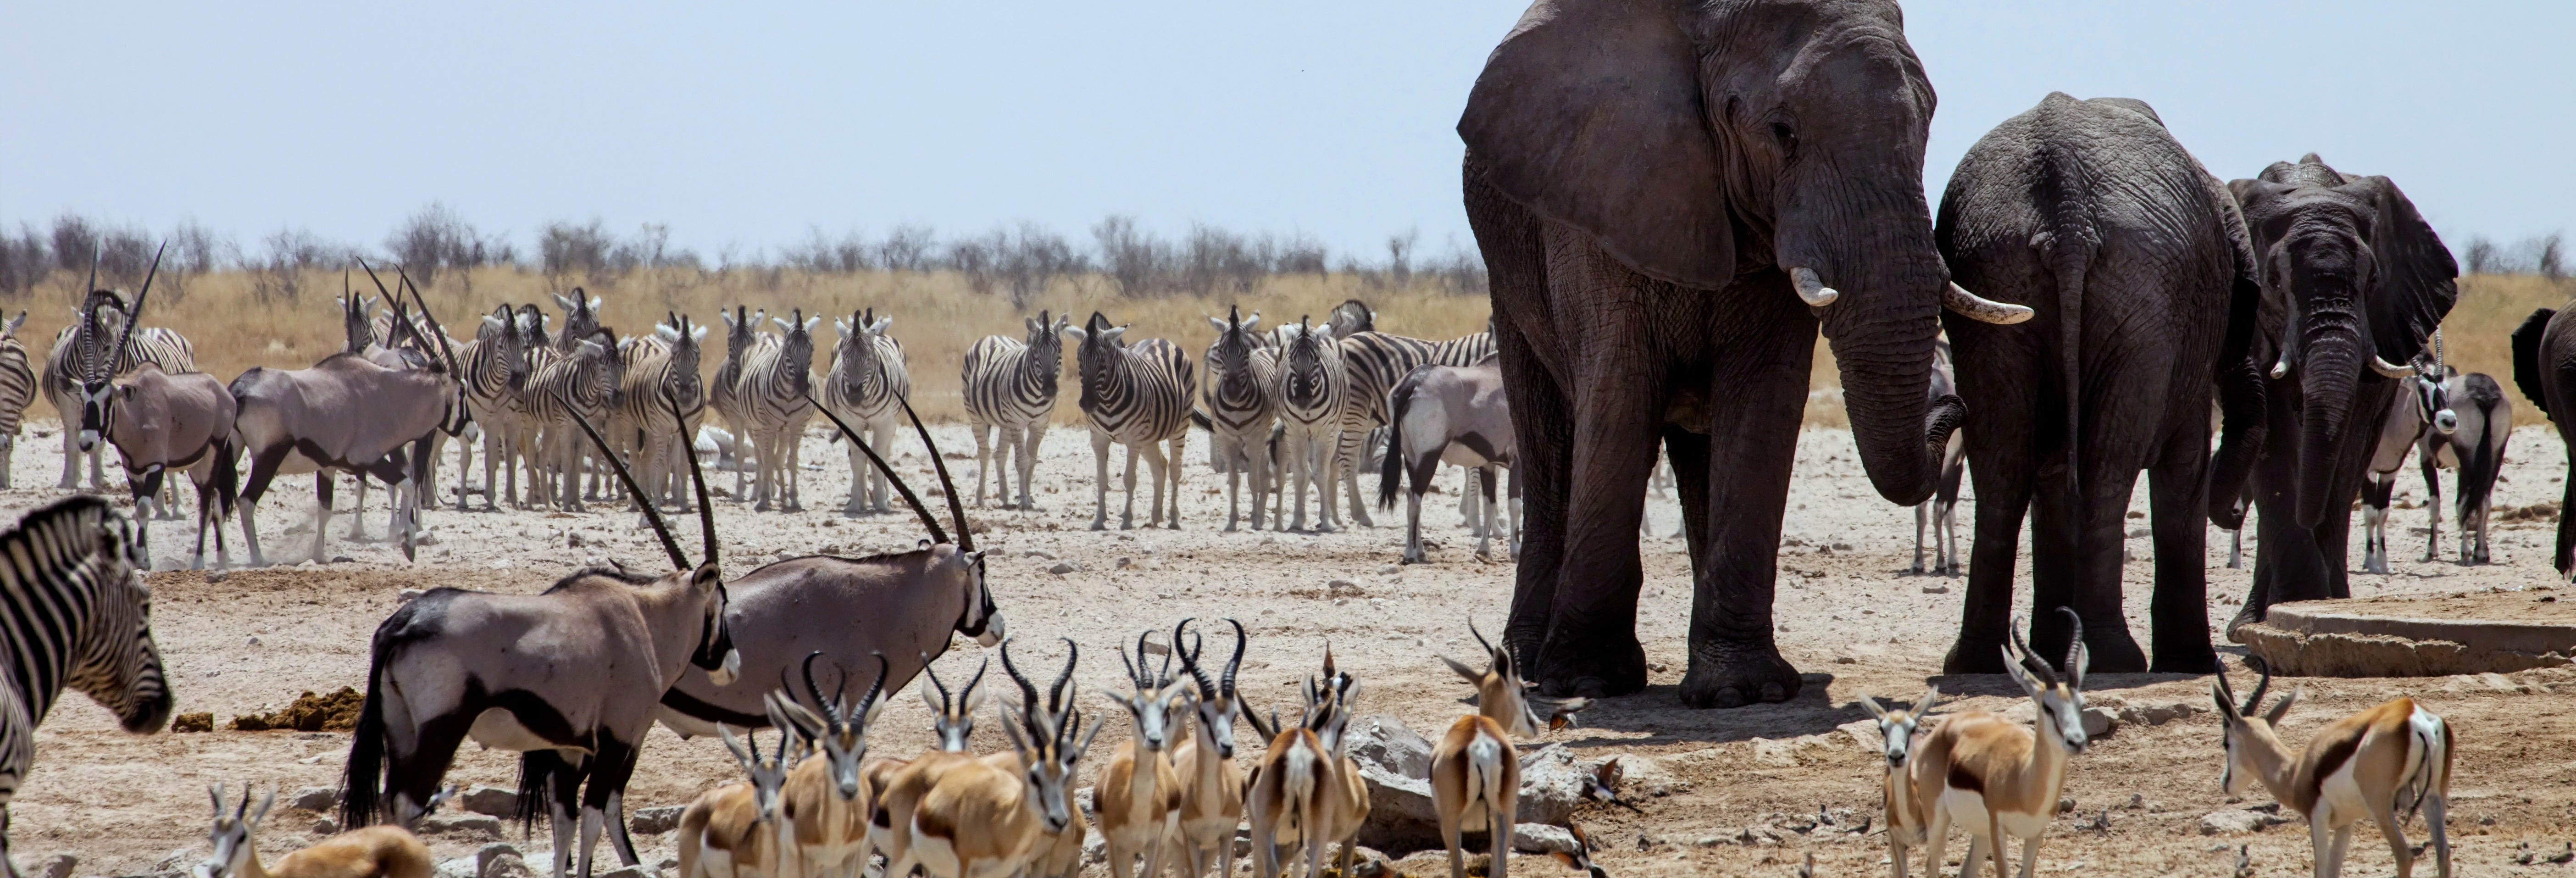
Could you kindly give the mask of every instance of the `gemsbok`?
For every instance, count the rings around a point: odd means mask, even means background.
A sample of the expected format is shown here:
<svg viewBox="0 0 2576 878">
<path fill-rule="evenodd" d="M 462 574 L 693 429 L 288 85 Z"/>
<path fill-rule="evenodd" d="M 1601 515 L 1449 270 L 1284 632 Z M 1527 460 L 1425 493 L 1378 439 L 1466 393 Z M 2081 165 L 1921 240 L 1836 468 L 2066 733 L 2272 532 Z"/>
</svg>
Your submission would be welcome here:
<svg viewBox="0 0 2576 878">
<path fill-rule="evenodd" d="M 2026 727 L 1989 712 L 1971 711 L 1950 716 L 1926 737 L 1914 754 L 1912 784 L 1919 807 L 1929 816 L 1925 833 L 1926 861 L 1934 871 L 1943 862 L 1947 832 L 1955 822 L 1972 837 L 1959 874 L 1976 875 L 1987 856 L 1994 856 L 1998 875 L 2004 869 L 2002 839 L 2013 836 L 2024 840 L 2021 875 L 2028 878 L 2035 867 L 2037 851 L 2056 812 L 2072 756 L 2081 754 L 2089 741 L 2081 720 L 2084 704 L 2081 686 L 2088 660 L 2080 619 L 2072 609 L 2060 607 L 2073 628 L 2071 646 L 2063 662 L 2055 668 L 2029 650 L 2018 619 L 2011 625 L 2012 642 L 2003 648 L 2006 669 L 2038 707 L 2034 727 Z"/>
<path fill-rule="evenodd" d="M 1857 700 L 1873 717 L 1882 736 L 1886 770 L 1883 781 L 1884 828 L 1888 836 L 1894 878 L 1906 878 L 1910 848 L 1923 845 L 1926 822 L 1923 808 L 1914 791 L 1911 764 L 1915 743 L 1939 694 L 1937 688 L 1928 688 L 1922 697 L 1910 707 L 1885 708 L 1873 697 L 1862 693 Z M 1938 876 L 1940 863 L 1927 864 L 1927 874 Z"/>
<path fill-rule="evenodd" d="M 2394 699 L 2324 726 L 2311 738 L 2303 751 L 2293 752 L 2277 737 L 2276 725 L 2303 693 L 2296 691 L 2258 715 L 2271 675 L 2268 666 L 2258 666 L 2262 678 L 2252 694 L 2239 706 L 2223 671 L 2212 688 L 2222 718 L 2225 761 L 2220 784 L 2228 795 L 2241 795 L 2252 781 L 2259 781 L 2277 801 L 2308 818 L 2316 876 L 2340 876 L 2355 824 L 2368 817 L 2390 845 L 2398 877 L 2410 876 L 2415 856 L 2401 822 L 2420 808 L 2425 816 L 2439 876 L 2452 875 L 2446 811 L 2455 741 L 2446 721 L 2407 698 Z"/>
<path fill-rule="evenodd" d="M 1496 497 L 1502 468 L 1514 466 L 1517 449 L 1509 402 L 1498 360 L 1465 367 L 1426 364 L 1403 376 L 1390 393 L 1392 413 L 1379 486 L 1379 506 L 1391 507 L 1399 490 L 1405 491 L 1407 531 L 1402 564 L 1427 563 L 1428 556 L 1421 538 L 1421 500 L 1441 462 L 1469 468 L 1469 490 L 1483 490 L 1482 519 L 1473 523 L 1478 539 L 1473 553 L 1480 558 L 1491 557 L 1491 540 L 1510 526 L 1506 547 L 1516 557 L 1520 501 L 1516 496 Z M 1519 488 L 1516 474 L 1512 491 Z"/>
<path fill-rule="evenodd" d="M 130 337 L 148 299 L 151 279 L 148 275 L 123 334 L 97 371 L 81 379 L 80 447 L 85 453 L 103 441 L 117 447 L 138 512 L 158 495 L 169 470 L 186 472 L 198 495 L 197 534 L 190 570 L 204 569 L 204 542 L 210 530 L 215 537 L 219 570 L 231 567 L 220 527 L 234 505 L 236 455 L 232 443 L 236 403 L 222 382 L 203 372 L 166 373 L 150 361 L 135 363 L 130 357 Z M 148 566 L 148 516 L 137 515 Z"/>
</svg>

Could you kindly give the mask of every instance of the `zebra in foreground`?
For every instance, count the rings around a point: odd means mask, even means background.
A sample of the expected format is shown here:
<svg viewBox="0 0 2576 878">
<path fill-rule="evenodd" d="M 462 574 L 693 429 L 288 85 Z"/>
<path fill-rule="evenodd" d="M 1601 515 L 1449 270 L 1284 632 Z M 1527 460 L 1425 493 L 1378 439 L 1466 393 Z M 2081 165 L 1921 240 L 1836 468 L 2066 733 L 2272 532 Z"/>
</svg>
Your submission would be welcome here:
<svg viewBox="0 0 2576 878">
<path fill-rule="evenodd" d="M 1061 334 L 1068 333 L 1069 317 L 1055 317 L 1043 310 L 1036 318 L 1025 318 L 1028 334 L 1025 342 L 994 334 L 978 341 L 965 356 L 961 378 L 964 402 L 978 452 L 977 505 L 983 506 L 986 474 L 992 474 L 996 498 L 1004 508 L 1034 509 L 1029 483 L 1036 464 L 1036 456 L 1056 403 L 1062 352 Z M 1015 463 L 1020 482 L 1017 504 L 1012 503 L 1009 476 Z M 993 443 L 997 429 L 999 445 Z"/>
<path fill-rule="evenodd" d="M 21 432 L 24 411 L 33 399 L 38 386 L 36 376 L 30 367 L 28 354 L 18 335 L 28 316 L 23 309 L 17 316 L 0 324 L 0 490 L 11 487 L 10 471 L 16 441 Z"/>
<path fill-rule="evenodd" d="M 1266 346 L 1258 332 L 1260 316 L 1256 311 L 1248 320 L 1232 307 L 1226 319 L 1207 318 L 1220 334 L 1203 358 L 1210 378 L 1204 397 L 1211 436 L 1211 458 L 1227 476 L 1229 513 L 1225 530 L 1236 531 L 1240 513 L 1240 492 L 1245 475 L 1249 473 L 1253 495 L 1251 527 L 1261 529 L 1273 474 L 1267 442 L 1278 419 L 1278 400 L 1273 388 L 1277 370 L 1277 353 Z"/>
<path fill-rule="evenodd" d="M 800 439 L 815 410 L 810 398 L 813 345 L 811 332 L 822 318 L 804 318 L 799 308 L 793 311 L 790 319 L 771 318 L 783 332 L 783 336 L 760 335 L 759 342 L 743 355 L 734 392 L 744 420 L 740 425 L 753 444 L 758 465 L 753 492 L 756 511 L 769 511 L 775 498 L 786 512 L 801 511 Z"/>
<path fill-rule="evenodd" d="M 1084 328 L 1066 328 L 1078 345 L 1079 406 L 1089 420 L 1096 462 L 1094 530 L 1105 530 L 1109 459 L 1113 443 L 1129 446 L 1124 486 L 1127 496 L 1120 529 L 1132 529 L 1137 458 L 1141 450 L 1152 472 L 1154 494 L 1148 526 L 1179 527 L 1178 500 L 1181 465 L 1191 421 L 1191 394 L 1196 385 L 1193 364 L 1177 344 L 1161 339 L 1148 339 L 1130 344 L 1122 340 L 1128 326 L 1111 326 L 1105 316 L 1095 311 Z M 1159 444 L 1169 442 L 1169 456 Z M 1167 508 L 1164 489 L 1171 489 Z"/>
<path fill-rule="evenodd" d="M 907 364 L 900 344 L 888 334 L 893 318 L 875 316 L 871 307 L 864 312 L 854 311 L 848 321 L 834 320 L 840 338 L 818 402 L 843 420 L 850 422 L 859 436 L 882 454 L 892 454 L 891 443 L 901 425 L 899 401 L 912 393 Z M 869 466 L 860 449 L 853 444 L 848 449 L 852 478 L 849 498 L 842 511 L 847 514 L 890 511 L 891 483 Z"/>
<path fill-rule="evenodd" d="M 93 288 L 72 322 L 57 335 L 39 380 L 44 395 L 64 424 L 75 423 L 80 402 L 78 386 L 82 377 L 91 373 L 95 365 L 106 360 L 114 338 L 121 336 L 131 302 L 120 292 Z M 150 361 L 171 375 L 198 371 L 191 343 L 177 331 L 162 327 L 141 327 L 129 337 L 126 361 L 130 366 Z M 64 467 L 56 488 L 69 490 L 78 486 L 78 461 L 88 457 L 90 490 L 103 490 L 102 447 L 81 453 L 74 428 L 63 430 Z M 96 320 L 87 318 L 95 310 Z"/>
<path fill-rule="evenodd" d="M 128 733 L 148 734 L 160 731 L 172 711 L 173 699 L 150 627 L 150 594 L 142 578 L 144 552 L 136 524 L 101 497 L 77 494 L 34 509 L 0 537 L 0 592 L 0 661 L 5 661 L 6 692 L 0 692 L 0 863 L 8 863 L 8 807 L 34 759 L 36 730 L 65 686 L 81 691 L 115 715 Z"/>
<path fill-rule="evenodd" d="M 1274 393 L 1279 401 L 1282 453 L 1287 462 L 1285 475 L 1294 486 L 1294 504 L 1288 530 L 1306 530 L 1306 493 L 1313 486 L 1321 506 L 1317 529 L 1329 532 L 1340 529 L 1334 503 L 1335 471 L 1342 458 L 1336 451 L 1349 392 L 1349 380 L 1330 326 L 1314 326 L 1302 318 L 1299 324 L 1282 326 Z"/>
</svg>

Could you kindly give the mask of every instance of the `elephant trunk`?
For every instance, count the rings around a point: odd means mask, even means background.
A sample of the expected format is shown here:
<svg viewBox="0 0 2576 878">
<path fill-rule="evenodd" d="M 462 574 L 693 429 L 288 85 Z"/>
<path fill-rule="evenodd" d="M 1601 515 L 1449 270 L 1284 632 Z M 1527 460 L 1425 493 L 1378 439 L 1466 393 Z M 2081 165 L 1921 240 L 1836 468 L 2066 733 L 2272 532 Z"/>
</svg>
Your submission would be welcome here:
<svg viewBox="0 0 2576 878">
<path fill-rule="evenodd" d="M 2338 464 L 2363 368 L 2370 354 L 2366 340 L 2346 310 L 2319 308 L 2308 316 L 2301 331 L 2304 341 L 2297 365 L 2302 396 L 2302 431 L 2299 438 L 2296 519 L 2301 528 L 2314 528 L 2325 518 L 2340 471 Z"/>
<path fill-rule="evenodd" d="M 1848 173 L 1789 190 L 1775 243 L 1777 264 L 1791 277 L 1793 291 L 1817 312 L 1839 369 L 1845 406 L 1861 461 L 1876 490 L 1893 503 L 1920 504 L 1936 487 L 1941 449 L 1967 412 L 1954 395 L 1930 399 L 1931 366 L 1950 276 L 1935 247 L 1928 212 L 1919 185 L 1883 189 L 1850 185 L 1848 180 L 1919 179 L 1919 153 L 1906 162 L 1872 156 L 1828 163 Z M 1808 200 L 1816 192 L 1838 193 L 1846 198 Z"/>
<path fill-rule="evenodd" d="M 1936 487 L 1941 449 L 1965 416 L 1965 408 L 1953 394 L 1936 401 L 1930 398 L 1931 339 L 1939 332 L 1937 313 L 1928 309 L 1924 314 L 1909 320 L 1893 320 L 1829 339 L 1840 371 L 1847 410 L 1859 456 L 1874 487 L 1887 499 L 1902 506 L 1921 503 Z"/>
</svg>

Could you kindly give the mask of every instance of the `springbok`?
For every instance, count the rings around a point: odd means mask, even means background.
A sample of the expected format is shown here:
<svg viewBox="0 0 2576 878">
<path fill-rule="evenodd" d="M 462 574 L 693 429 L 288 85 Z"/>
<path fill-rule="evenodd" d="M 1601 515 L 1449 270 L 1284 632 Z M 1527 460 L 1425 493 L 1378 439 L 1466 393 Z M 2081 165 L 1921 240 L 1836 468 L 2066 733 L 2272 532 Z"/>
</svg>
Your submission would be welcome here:
<svg viewBox="0 0 2576 878">
<path fill-rule="evenodd" d="M 1479 558 L 1490 557 L 1490 542 L 1507 517 L 1513 533 L 1507 544 L 1512 555 L 1518 555 L 1519 498 L 1512 496 L 1506 508 L 1495 496 L 1501 469 L 1512 466 L 1517 452 L 1508 399 L 1498 359 L 1463 368 L 1426 363 L 1403 376 L 1391 392 L 1391 419 L 1379 489 L 1379 506 L 1390 509 L 1406 475 L 1413 480 L 1407 495 L 1407 533 L 1402 562 L 1409 565 L 1429 561 L 1420 536 L 1421 500 L 1441 462 L 1470 469 L 1470 491 L 1480 480 L 1484 498 L 1475 553 Z M 1519 488 L 1516 474 L 1512 493 Z"/>
<path fill-rule="evenodd" d="M 577 570 L 540 595 L 495 594 L 440 587 L 400 607 L 380 625 L 372 639 L 368 694 L 355 731 L 344 779 L 343 824 L 366 825 L 388 810 L 401 818 L 413 814 L 452 764 L 456 748 L 468 737 L 487 747 L 522 751 L 520 819 L 530 823 L 543 808 L 554 826 L 553 875 L 562 878 L 574 854 L 572 802 L 580 800 L 579 873 L 587 878 L 603 822 L 623 864 L 638 862 L 623 815 L 622 796 L 661 698 L 685 664 L 711 671 L 719 684 L 729 683 L 741 669 L 727 624 L 715 526 L 701 474 L 693 468 L 706 561 L 692 568 L 656 508 L 646 503 L 647 520 L 678 572 L 654 579 L 614 567 Z M 575 419 L 630 491 L 642 495 L 630 474 L 586 419 Z"/>
<path fill-rule="evenodd" d="M 251 786 L 246 784 L 228 815 L 222 783 L 209 787 L 213 816 L 210 843 L 213 855 L 201 864 L 200 878 L 432 878 L 436 871 L 430 850 L 408 827 L 389 824 L 366 827 L 344 832 L 280 858 L 273 866 L 261 864 L 254 837 L 277 798 L 273 788 L 254 810 L 249 805 Z M 431 799 L 428 810 L 432 810 L 455 789 L 447 786 Z"/>
<path fill-rule="evenodd" d="M 855 702 L 846 699 L 846 669 L 841 680 L 842 689 L 826 700 L 812 672 L 820 652 L 809 654 L 802 670 L 806 690 L 817 706 L 811 711 L 789 699 L 781 700 L 780 711 L 796 736 L 818 745 L 819 751 L 798 764 L 788 777 L 781 794 L 802 876 L 816 878 L 827 875 L 856 878 L 866 860 L 871 792 L 862 769 L 868 748 L 866 730 L 881 710 L 887 664 L 881 654 L 877 681 Z"/>
<path fill-rule="evenodd" d="M 789 776 L 793 733 L 782 730 L 774 755 L 760 752 L 756 730 L 746 730 L 747 745 L 733 736 L 731 728 L 719 727 L 719 736 L 748 778 L 704 792 L 682 811 L 676 844 L 680 878 L 785 878 L 799 874 L 785 868 L 796 855 L 791 839 L 793 830 L 782 825 L 781 792 Z M 783 716 L 776 721 L 784 729 L 790 724 Z"/>
<path fill-rule="evenodd" d="M 938 740 L 936 748 L 901 764 L 888 766 L 873 783 L 868 832 L 871 847 L 886 857 L 886 874 L 907 875 L 917 862 L 911 854 L 910 820 L 922 797 L 933 787 L 944 772 L 976 757 L 967 749 L 975 718 L 986 698 L 979 688 L 990 662 L 979 663 L 976 674 L 955 693 L 951 693 L 925 659 L 922 670 L 930 685 L 919 690 L 922 699 L 933 711 L 933 728 Z M 1007 640 L 1002 649 L 1007 658 Z"/>
<path fill-rule="evenodd" d="M 1096 725 L 1084 734 L 1080 712 L 1070 707 L 1061 722 L 1046 723 L 1034 718 L 1014 717 L 1008 707 L 1002 708 L 1004 730 L 1012 742 L 1017 759 L 1006 767 L 989 760 L 969 760 L 942 774 L 934 787 L 922 799 L 909 824 L 913 855 L 933 878 L 999 878 L 1023 869 L 1046 835 L 1065 832 L 1080 813 L 1072 805 L 1069 790 L 1078 762 L 1101 729 Z"/>
<path fill-rule="evenodd" d="M 1440 658 L 1451 670 L 1476 687 L 1478 712 L 1458 718 L 1435 745 L 1430 770 L 1439 827 L 1449 858 L 1453 878 L 1466 876 L 1460 834 L 1482 827 L 1488 831 L 1491 843 L 1490 876 L 1505 878 L 1517 805 L 1520 766 L 1514 738 L 1539 736 L 1546 726 L 1524 697 L 1524 689 L 1511 653 L 1486 641 L 1470 619 L 1469 628 L 1489 655 L 1488 667 L 1480 671 L 1445 655 Z"/>
<path fill-rule="evenodd" d="M 1182 669 L 1197 686 L 1191 705 L 1195 720 L 1193 732 L 1173 749 L 1173 764 L 1183 786 L 1177 836 L 1188 867 L 1188 878 L 1206 877 L 1213 860 L 1216 878 L 1231 878 L 1234 835 L 1244 816 L 1244 778 L 1234 769 L 1234 721 L 1240 706 L 1234 683 L 1248 642 L 1241 622 L 1228 618 L 1237 636 L 1234 653 L 1217 679 L 1213 681 L 1199 661 L 1201 643 L 1193 631 L 1189 650 L 1180 650 L 1181 637 L 1191 620 L 1185 620 L 1174 630 L 1173 650 L 1181 655 Z"/>
<path fill-rule="evenodd" d="M 80 450 L 87 453 L 102 439 L 118 448 L 138 512 L 159 492 L 168 470 L 185 471 L 196 490 L 198 503 L 196 540 L 190 570 L 204 569 L 205 536 L 214 531 L 219 570 L 231 567 L 221 528 L 234 503 L 235 456 L 231 442 L 236 411 L 235 401 L 221 381 L 203 372 L 165 373 L 155 362 L 132 362 L 130 339 L 147 300 L 151 282 L 148 276 L 120 339 L 98 371 L 81 378 Z M 149 565 L 148 516 L 137 514 L 136 523 L 143 536 L 139 543 Z"/>
<path fill-rule="evenodd" d="M 1370 805 L 1365 785 L 1360 783 L 1356 765 L 1341 752 L 1341 734 L 1347 723 L 1350 700 L 1358 693 L 1356 679 L 1335 671 L 1328 645 L 1323 680 L 1307 679 L 1303 717 L 1299 725 L 1282 728 L 1275 717 L 1265 724 L 1247 710 L 1243 717 L 1271 743 L 1246 780 L 1245 808 L 1256 876 L 1278 876 L 1285 865 L 1280 851 L 1283 844 L 1304 849 L 1308 878 L 1319 877 L 1328 845 L 1342 840 L 1340 869 L 1347 876 L 1354 853 L 1350 836 L 1365 818 Z"/>
<path fill-rule="evenodd" d="M 2315 876 L 2339 876 L 2355 824 L 2367 816 L 2389 842 L 2399 878 L 2410 876 L 2415 855 L 2401 825 L 2401 813 L 2408 817 L 2419 807 L 2424 811 L 2439 875 L 2448 878 L 2452 870 L 2445 815 L 2455 741 L 2447 722 L 2406 698 L 2391 700 L 2320 728 L 2302 752 L 2293 753 L 2277 738 L 2276 725 L 2303 693 L 2297 690 L 2258 716 L 2271 676 L 2268 666 L 2257 666 L 2263 676 L 2251 696 L 2237 705 L 2225 674 L 2218 675 L 2212 691 L 2222 717 L 2225 760 L 2220 784 L 2229 795 L 2239 795 L 2256 779 L 2281 803 L 2309 818 Z"/>
<path fill-rule="evenodd" d="M 1948 830 L 1955 821 L 1970 833 L 1971 841 L 1960 875 L 1977 875 L 1986 856 L 1993 855 L 1999 875 L 2003 867 L 2002 840 L 2007 836 L 2024 839 L 2021 876 L 2028 878 L 2035 867 L 2036 853 L 2057 808 L 2070 760 L 2088 745 L 2081 715 L 2085 705 L 2081 685 L 2088 659 L 2080 619 L 2072 609 L 2060 607 L 2073 629 L 2070 650 L 2057 668 L 2030 652 L 2017 619 L 2012 626 L 2012 643 L 2003 648 L 2006 670 L 2038 706 L 2034 727 L 2025 727 L 1988 712 L 1974 711 L 1953 715 L 1927 736 L 1914 755 L 1912 784 L 1918 807 L 1928 813 L 1926 862 L 1936 871 L 1941 863 Z"/>
<path fill-rule="evenodd" d="M 1883 782 L 1884 826 L 1889 839 L 1891 864 L 1895 878 L 1903 878 L 1907 873 L 1908 849 L 1923 844 L 1925 824 L 1924 812 L 1914 792 L 1911 764 L 1915 741 L 1939 694 L 1936 687 L 1928 688 L 1922 697 L 1910 707 L 1901 706 L 1891 710 L 1880 705 L 1877 699 L 1864 693 L 1859 696 L 1859 702 L 1874 718 L 1882 736 L 1886 770 Z M 1936 861 L 1927 865 L 1927 873 L 1937 877 L 1941 863 Z"/>
<path fill-rule="evenodd" d="M 1151 631 L 1139 636 L 1134 662 L 1122 647 L 1120 653 L 1133 691 L 1127 694 L 1101 693 L 1128 712 L 1134 727 L 1129 746 L 1110 758 L 1095 781 L 1095 810 L 1106 845 L 1110 874 L 1118 878 L 1127 878 L 1137 857 L 1143 858 L 1142 878 L 1159 878 L 1166 841 L 1177 835 L 1183 786 L 1170 752 L 1185 690 L 1169 672 L 1172 657 L 1181 650 L 1177 642 L 1167 649 L 1161 671 L 1143 666 Z"/>
</svg>

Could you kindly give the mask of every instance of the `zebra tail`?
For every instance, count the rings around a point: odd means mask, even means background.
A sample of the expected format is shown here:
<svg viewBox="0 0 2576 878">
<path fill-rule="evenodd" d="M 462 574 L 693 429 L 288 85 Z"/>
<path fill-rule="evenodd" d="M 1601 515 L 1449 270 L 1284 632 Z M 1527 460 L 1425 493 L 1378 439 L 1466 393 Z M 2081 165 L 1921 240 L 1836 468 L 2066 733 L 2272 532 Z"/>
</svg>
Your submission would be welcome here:
<svg viewBox="0 0 2576 878">
<path fill-rule="evenodd" d="M 1386 450 L 1381 467 L 1378 504 L 1382 511 L 1391 509 L 1403 478 L 1404 467 L 1401 452 L 1405 417 L 1417 384 L 1409 373 L 1389 394 L 1390 403 Z"/>
<path fill-rule="evenodd" d="M 359 717 L 352 734 L 350 753 L 344 770 L 339 825 L 352 828 L 375 825 L 378 820 L 383 782 L 386 732 L 382 701 L 383 671 L 390 645 L 381 632 L 372 642 L 367 690 Z"/>
</svg>

